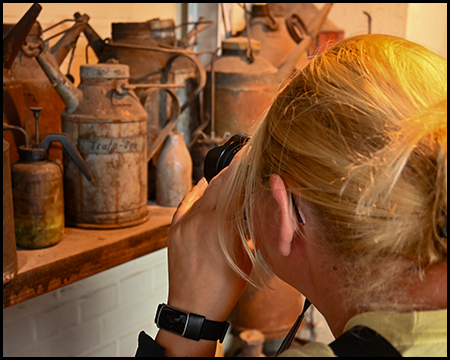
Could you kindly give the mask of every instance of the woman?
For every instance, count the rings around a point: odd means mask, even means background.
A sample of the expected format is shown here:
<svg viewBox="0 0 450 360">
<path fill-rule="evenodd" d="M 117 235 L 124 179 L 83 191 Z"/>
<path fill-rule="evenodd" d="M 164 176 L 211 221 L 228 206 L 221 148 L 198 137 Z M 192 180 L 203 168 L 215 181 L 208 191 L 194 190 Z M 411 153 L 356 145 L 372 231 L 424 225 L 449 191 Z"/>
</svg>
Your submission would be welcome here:
<svg viewBox="0 0 450 360">
<path fill-rule="evenodd" d="M 428 50 L 403 39 L 382 35 L 366 35 L 346 39 L 312 60 L 303 71 L 295 75 L 277 97 L 240 157 L 209 184 L 202 180 L 187 196 L 175 214 L 168 242 L 169 272 L 169 306 L 219 322 L 225 321 L 242 292 L 252 270 L 264 281 L 264 274 L 271 271 L 305 295 L 325 317 L 336 338 L 357 324 L 367 326 L 381 335 L 404 356 L 447 356 L 447 240 L 446 236 L 447 194 L 447 62 Z M 165 348 L 166 356 L 178 355 L 193 356 L 214 354 L 216 342 L 207 340 L 195 341 L 161 329 L 156 338 L 157 345 Z M 334 356 L 333 351 L 325 344 L 310 343 L 299 350 L 286 350 L 285 355 L 312 356 Z"/>
</svg>

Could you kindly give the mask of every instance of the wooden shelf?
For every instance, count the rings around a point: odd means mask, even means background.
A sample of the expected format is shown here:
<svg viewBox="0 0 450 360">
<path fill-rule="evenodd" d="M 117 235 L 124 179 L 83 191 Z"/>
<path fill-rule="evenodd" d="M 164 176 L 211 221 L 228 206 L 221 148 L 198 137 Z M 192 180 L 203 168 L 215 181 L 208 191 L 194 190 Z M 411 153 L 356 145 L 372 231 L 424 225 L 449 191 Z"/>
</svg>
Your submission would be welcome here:
<svg viewBox="0 0 450 360">
<path fill-rule="evenodd" d="M 63 240 L 58 244 L 49 248 L 34 250 L 18 249 L 18 273 L 15 278 L 3 287 L 3 308 L 13 305 L 57 289 L 111 268 L 166 247 L 170 224 L 175 208 L 149 206 L 149 219 L 144 223 L 137 226 L 113 230 L 90 230 L 75 228 L 65 228 Z"/>
</svg>

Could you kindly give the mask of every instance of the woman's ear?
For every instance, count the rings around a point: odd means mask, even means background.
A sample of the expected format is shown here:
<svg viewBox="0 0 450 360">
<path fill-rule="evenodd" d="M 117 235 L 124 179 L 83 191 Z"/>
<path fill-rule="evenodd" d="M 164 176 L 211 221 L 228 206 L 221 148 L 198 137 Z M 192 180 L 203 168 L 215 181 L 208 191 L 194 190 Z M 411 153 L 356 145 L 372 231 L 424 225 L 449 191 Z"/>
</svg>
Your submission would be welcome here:
<svg viewBox="0 0 450 360">
<path fill-rule="evenodd" d="M 279 229 L 278 248 L 281 254 L 286 257 L 290 255 L 291 251 L 291 245 L 294 237 L 295 229 L 293 221 L 290 215 L 289 203 L 287 191 L 284 183 L 280 176 L 276 174 L 272 174 L 270 178 L 270 184 L 273 195 L 278 205 L 279 209 Z"/>
</svg>

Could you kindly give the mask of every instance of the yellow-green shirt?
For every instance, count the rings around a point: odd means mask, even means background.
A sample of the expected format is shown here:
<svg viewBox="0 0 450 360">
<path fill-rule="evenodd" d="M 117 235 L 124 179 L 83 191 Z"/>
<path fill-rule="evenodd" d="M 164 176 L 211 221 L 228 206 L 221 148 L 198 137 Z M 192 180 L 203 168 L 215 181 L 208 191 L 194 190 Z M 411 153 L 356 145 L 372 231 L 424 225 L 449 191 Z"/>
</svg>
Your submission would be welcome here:
<svg viewBox="0 0 450 360">
<path fill-rule="evenodd" d="M 407 313 L 385 312 L 369 312 L 357 315 L 350 319 L 344 328 L 344 332 L 349 330 L 355 326 L 360 325 L 366 326 L 377 332 L 393 345 L 395 349 L 400 352 L 402 356 L 409 357 L 447 357 L 447 309 L 442 310 L 413 312 Z M 330 347 L 325 344 L 317 343 L 309 343 L 299 349 L 289 349 L 282 353 L 281 356 L 312 357 L 333 357 L 335 356 Z"/>
</svg>

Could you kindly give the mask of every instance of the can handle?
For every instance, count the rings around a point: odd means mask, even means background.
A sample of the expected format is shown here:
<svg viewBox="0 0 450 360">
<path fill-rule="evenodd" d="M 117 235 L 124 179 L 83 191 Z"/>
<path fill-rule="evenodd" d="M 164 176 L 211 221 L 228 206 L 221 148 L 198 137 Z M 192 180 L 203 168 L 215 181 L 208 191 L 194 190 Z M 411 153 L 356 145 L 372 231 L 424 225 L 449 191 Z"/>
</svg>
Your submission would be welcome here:
<svg viewBox="0 0 450 360">
<path fill-rule="evenodd" d="M 150 147 L 147 152 L 147 161 L 150 161 L 154 156 L 166 139 L 169 134 L 175 127 L 177 123 L 181 110 L 178 98 L 172 90 L 168 89 L 155 89 L 155 88 L 147 90 L 147 94 L 146 99 L 144 103 L 145 108 L 145 104 L 149 98 L 149 94 L 157 90 L 163 90 L 168 93 L 172 100 L 173 108 L 172 115 L 170 119 L 168 119 L 166 124 Z"/>
</svg>

